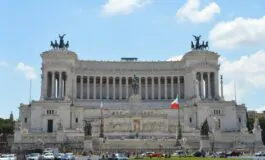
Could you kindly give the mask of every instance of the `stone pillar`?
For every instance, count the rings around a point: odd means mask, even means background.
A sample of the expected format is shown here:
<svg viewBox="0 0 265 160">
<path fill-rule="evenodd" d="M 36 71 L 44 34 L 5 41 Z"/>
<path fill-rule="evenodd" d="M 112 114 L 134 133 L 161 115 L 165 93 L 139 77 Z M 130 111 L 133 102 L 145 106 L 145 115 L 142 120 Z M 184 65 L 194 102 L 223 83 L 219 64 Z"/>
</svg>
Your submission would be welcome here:
<svg viewBox="0 0 265 160">
<path fill-rule="evenodd" d="M 126 79 L 126 99 L 130 98 L 129 97 L 128 91 L 129 87 L 128 82 L 129 81 L 129 77 L 125 77 Z"/>
<path fill-rule="evenodd" d="M 122 100 L 122 77 L 119 77 L 119 99 Z"/>
<path fill-rule="evenodd" d="M 200 72 L 201 77 L 200 82 L 201 88 L 200 86 L 201 90 L 201 98 L 204 98 L 204 94 L 205 86 L 203 83 L 204 83 L 203 80 L 204 82 L 203 76 L 203 72 Z"/>
<path fill-rule="evenodd" d="M 80 76 L 80 99 L 83 99 L 84 95 L 83 97 L 83 86 L 84 88 L 83 81 L 84 77 L 82 76 Z"/>
<path fill-rule="evenodd" d="M 154 84 L 154 77 L 150 77 L 152 78 L 152 98 L 154 101 L 154 91 L 155 93 Z"/>
<path fill-rule="evenodd" d="M 113 77 L 113 100 L 117 99 L 116 98 L 116 77 Z"/>
<path fill-rule="evenodd" d="M 147 101 L 148 97 L 148 77 L 145 77 L 145 98 Z"/>
<path fill-rule="evenodd" d="M 180 76 L 177 76 L 178 88 L 178 96 L 180 99 L 181 93 L 181 91 L 180 86 L 181 88 L 180 80 Z"/>
<path fill-rule="evenodd" d="M 107 85 L 106 92 L 107 92 L 106 95 L 106 99 L 109 99 L 109 77 L 106 77 L 106 87 Z"/>
<path fill-rule="evenodd" d="M 164 82 L 164 88 L 165 86 L 164 90 L 165 94 L 164 95 L 165 99 L 168 99 L 167 92 L 167 77 L 165 75 Z"/>
<path fill-rule="evenodd" d="M 102 93 L 103 95 L 102 91 L 103 79 L 103 78 L 101 75 L 100 80 L 100 99 L 102 99 Z"/>
<path fill-rule="evenodd" d="M 90 78 L 91 77 L 87 76 L 87 99 L 90 99 Z"/>
<path fill-rule="evenodd" d="M 48 72 L 42 72 L 41 79 L 42 80 L 41 83 L 41 100 L 44 100 L 47 96 L 48 98 L 48 94 L 47 91 L 48 93 L 48 88 L 50 84 L 48 82 L 47 75 L 48 77 Z"/>
<path fill-rule="evenodd" d="M 158 100 L 161 100 L 161 77 L 158 77 Z"/>
<path fill-rule="evenodd" d="M 219 81 L 218 76 L 218 72 L 217 70 L 214 74 L 214 79 L 215 93 L 215 97 L 220 97 L 219 92 Z"/>
<path fill-rule="evenodd" d="M 51 97 L 54 98 L 55 96 L 55 82 L 54 84 L 55 80 L 55 72 L 51 72 L 52 74 L 52 80 L 51 85 L 52 85 L 51 89 L 52 93 Z"/>
<path fill-rule="evenodd" d="M 174 82 L 173 84 L 174 80 L 174 77 L 172 75 L 171 80 L 171 99 L 172 99 L 176 98 L 174 96 Z"/>
<path fill-rule="evenodd" d="M 211 99 L 212 98 L 211 93 L 211 84 L 210 86 L 211 82 L 210 77 L 210 72 L 207 72 L 207 76 L 208 80 L 207 78 L 208 92 L 208 97 L 207 98 Z"/>
<path fill-rule="evenodd" d="M 59 88 L 58 93 L 59 91 L 58 96 L 60 99 L 62 96 L 62 72 L 57 72 L 59 73 L 58 78 L 58 82 Z"/>
<path fill-rule="evenodd" d="M 93 99 L 96 99 L 96 76 L 92 77 L 94 78 L 93 81 Z"/>
<path fill-rule="evenodd" d="M 223 76 L 222 75 L 220 76 L 221 82 L 221 100 L 224 100 L 223 91 Z"/>
</svg>

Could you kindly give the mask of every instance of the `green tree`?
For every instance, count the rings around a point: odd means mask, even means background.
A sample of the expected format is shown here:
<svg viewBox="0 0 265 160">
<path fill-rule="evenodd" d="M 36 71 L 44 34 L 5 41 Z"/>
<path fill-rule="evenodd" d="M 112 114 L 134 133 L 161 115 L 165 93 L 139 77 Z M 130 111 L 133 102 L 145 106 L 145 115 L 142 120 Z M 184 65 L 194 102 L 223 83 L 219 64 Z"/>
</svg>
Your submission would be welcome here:
<svg viewBox="0 0 265 160">
<path fill-rule="evenodd" d="M 14 126 L 14 122 L 13 120 L 0 118 L 0 133 L 7 134 L 13 134 Z"/>
</svg>

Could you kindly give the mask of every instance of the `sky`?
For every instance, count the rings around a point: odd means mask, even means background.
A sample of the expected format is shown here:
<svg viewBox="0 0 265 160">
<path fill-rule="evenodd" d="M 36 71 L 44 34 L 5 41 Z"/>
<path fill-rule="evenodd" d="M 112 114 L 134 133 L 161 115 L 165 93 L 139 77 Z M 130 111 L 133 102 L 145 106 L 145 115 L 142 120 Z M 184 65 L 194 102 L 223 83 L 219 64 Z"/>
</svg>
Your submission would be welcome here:
<svg viewBox="0 0 265 160">
<path fill-rule="evenodd" d="M 66 34 L 65 39 L 70 41 L 70 49 L 78 54 L 80 60 L 118 60 L 122 57 L 137 57 L 141 60 L 178 60 L 184 54 L 190 50 L 190 43 L 193 39 L 192 35 L 202 35 L 202 40 L 209 41 L 210 50 L 221 54 L 220 61 L 221 66 L 220 71 L 224 79 L 224 95 L 226 100 L 235 100 L 235 87 L 237 103 L 245 103 L 248 109 L 260 111 L 265 110 L 265 17 L 265 0 L 255 0 L 249 1 L 235 0 L 231 1 L 223 0 L 212 1 L 208 0 L 88 0 L 70 1 L 60 0 L 48 0 L 42 1 L 30 0 L 26 1 L 14 0 L 0 0 L 0 76 L 0 92 L 1 108 L 0 117 L 8 117 L 12 111 L 17 118 L 19 103 L 29 103 L 30 78 L 32 82 L 32 99 L 37 101 L 40 97 L 41 53 L 50 49 L 50 41 L 58 39 L 58 34 Z"/>
</svg>

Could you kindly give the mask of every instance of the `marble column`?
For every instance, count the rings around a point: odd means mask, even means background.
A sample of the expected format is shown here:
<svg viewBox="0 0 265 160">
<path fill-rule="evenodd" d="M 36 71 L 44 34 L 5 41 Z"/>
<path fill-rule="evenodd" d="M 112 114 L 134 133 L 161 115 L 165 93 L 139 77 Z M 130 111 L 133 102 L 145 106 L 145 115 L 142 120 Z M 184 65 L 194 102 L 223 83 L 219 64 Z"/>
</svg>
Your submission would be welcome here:
<svg viewBox="0 0 265 160">
<path fill-rule="evenodd" d="M 210 77 L 210 72 L 207 72 L 207 76 L 208 80 L 207 79 L 208 91 L 208 98 L 211 99 L 212 98 L 211 93 L 211 84 L 210 86 L 211 82 Z"/>
<path fill-rule="evenodd" d="M 181 95 L 181 87 L 180 80 L 180 76 L 177 76 L 178 88 L 178 96 L 180 99 Z"/>
<path fill-rule="evenodd" d="M 145 98 L 147 101 L 148 97 L 148 77 L 145 77 Z"/>
<path fill-rule="evenodd" d="M 215 93 L 215 97 L 220 97 L 219 92 L 219 81 L 218 77 L 219 75 L 217 70 L 215 73 L 214 71 L 214 79 Z"/>
<path fill-rule="evenodd" d="M 171 80 L 171 99 L 172 99 L 176 98 L 174 96 L 174 82 L 173 84 L 174 80 L 174 77 L 172 75 Z"/>
<path fill-rule="evenodd" d="M 48 72 L 43 72 L 41 76 L 41 100 L 43 100 L 48 97 L 48 86 L 49 86 L 47 78 L 48 74 Z"/>
<path fill-rule="evenodd" d="M 107 85 L 106 92 L 107 92 L 106 95 L 106 99 L 109 99 L 109 77 L 106 77 L 106 87 Z"/>
<path fill-rule="evenodd" d="M 161 100 L 161 77 L 158 77 L 158 100 Z"/>
<path fill-rule="evenodd" d="M 122 100 L 122 77 L 119 77 L 119 99 Z"/>
<path fill-rule="evenodd" d="M 92 77 L 94 78 L 93 81 L 93 99 L 96 99 L 96 76 Z"/>
<path fill-rule="evenodd" d="M 62 72 L 59 72 L 58 82 L 59 84 L 59 94 L 58 95 L 60 99 L 62 96 Z"/>
<path fill-rule="evenodd" d="M 126 99 L 130 98 L 129 97 L 128 91 L 129 89 L 128 80 L 129 82 L 129 77 L 125 77 L 126 79 Z"/>
<path fill-rule="evenodd" d="M 87 99 L 90 99 L 90 78 L 91 77 L 87 76 Z"/>
<path fill-rule="evenodd" d="M 139 76 L 138 79 L 139 77 L 139 94 L 141 98 L 142 96 L 142 91 L 141 93 L 142 89 L 142 83 L 141 85 L 142 81 L 142 77 Z"/>
<path fill-rule="evenodd" d="M 155 93 L 154 84 L 154 77 L 150 77 L 152 78 L 152 100 L 154 100 L 154 91 Z"/>
<path fill-rule="evenodd" d="M 201 88 L 200 86 L 201 90 L 200 89 L 201 92 L 201 98 L 204 98 L 204 94 L 205 88 L 203 76 L 203 72 L 200 72 L 201 77 L 200 82 L 200 84 Z"/>
<path fill-rule="evenodd" d="M 164 80 L 164 88 L 165 86 L 164 91 L 165 92 L 164 97 L 166 99 L 168 99 L 167 92 L 167 77 L 165 75 Z"/>
<path fill-rule="evenodd" d="M 51 97 L 54 98 L 55 96 L 55 72 L 51 72 L 52 74 L 52 81 L 51 85 L 52 85 L 51 89 L 52 93 Z"/>
<path fill-rule="evenodd" d="M 80 99 L 83 99 L 84 95 L 83 97 L 83 87 L 84 87 L 83 83 L 84 81 L 84 77 L 82 76 L 80 76 Z"/>
<path fill-rule="evenodd" d="M 116 98 L 116 77 L 113 77 L 113 100 L 117 99 Z"/>
</svg>

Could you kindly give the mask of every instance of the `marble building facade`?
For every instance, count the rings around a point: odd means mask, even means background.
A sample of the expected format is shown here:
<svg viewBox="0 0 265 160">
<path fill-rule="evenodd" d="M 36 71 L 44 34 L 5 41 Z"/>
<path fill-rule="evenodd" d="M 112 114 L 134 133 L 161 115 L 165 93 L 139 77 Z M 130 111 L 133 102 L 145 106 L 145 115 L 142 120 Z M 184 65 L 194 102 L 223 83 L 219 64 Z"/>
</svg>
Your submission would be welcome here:
<svg viewBox="0 0 265 160">
<path fill-rule="evenodd" d="M 219 73 L 220 66 L 218 62 L 219 56 L 217 53 L 206 50 L 193 50 L 186 53 L 180 61 L 140 61 L 136 58 L 122 58 L 121 60 L 113 61 L 80 60 L 75 52 L 65 49 L 54 48 L 41 54 L 42 61 L 41 90 L 40 99 L 34 101 L 30 104 L 20 104 L 19 111 L 19 122 L 15 136 L 15 143 L 26 143 L 35 142 L 39 139 L 45 139 L 45 143 L 61 143 L 66 139 L 79 140 L 84 137 L 83 126 L 83 121 L 86 120 L 92 122 L 92 137 L 99 137 L 101 119 L 104 118 L 104 134 L 107 138 L 112 139 L 128 138 L 131 135 L 136 133 L 143 138 L 147 139 L 151 137 L 174 139 L 176 138 L 177 120 L 180 119 L 184 137 L 194 135 L 199 138 L 199 130 L 201 125 L 206 118 L 209 122 L 210 130 L 218 131 L 218 133 L 239 133 L 246 130 L 246 106 L 237 104 L 233 101 L 225 101 L 223 95 L 223 88 Z M 139 92 L 140 100 L 137 104 L 133 104 L 128 100 L 132 94 L 132 79 L 135 74 L 139 79 Z M 179 95 L 180 110 L 174 110 L 170 109 L 170 103 Z M 104 110 L 102 114 L 101 110 L 101 105 Z M 179 118 L 177 112 L 180 111 Z"/>
</svg>

